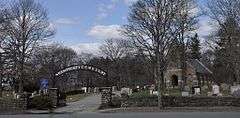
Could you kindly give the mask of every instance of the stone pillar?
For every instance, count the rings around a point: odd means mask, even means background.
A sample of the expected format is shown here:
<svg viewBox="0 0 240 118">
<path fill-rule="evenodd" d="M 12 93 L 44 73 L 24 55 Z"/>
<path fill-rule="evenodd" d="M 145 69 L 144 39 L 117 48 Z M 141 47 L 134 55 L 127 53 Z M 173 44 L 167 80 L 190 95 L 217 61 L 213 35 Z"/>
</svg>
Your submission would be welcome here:
<svg viewBox="0 0 240 118">
<path fill-rule="evenodd" d="M 110 87 L 104 87 L 106 88 L 102 88 L 101 95 L 102 95 L 101 100 L 101 105 L 104 106 L 108 106 L 111 102 L 112 98 L 111 94 L 112 96 L 112 88 Z"/>
<path fill-rule="evenodd" d="M 58 106 L 59 100 L 59 96 L 58 98 L 59 92 L 58 88 L 50 88 L 49 91 L 49 96 L 51 100 L 53 106 L 56 107 Z"/>
<path fill-rule="evenodd" d="M 2 78 L 0 74 L 0 98 L 1 98 L 3 93 L 2 86 Z"/>
</svg>

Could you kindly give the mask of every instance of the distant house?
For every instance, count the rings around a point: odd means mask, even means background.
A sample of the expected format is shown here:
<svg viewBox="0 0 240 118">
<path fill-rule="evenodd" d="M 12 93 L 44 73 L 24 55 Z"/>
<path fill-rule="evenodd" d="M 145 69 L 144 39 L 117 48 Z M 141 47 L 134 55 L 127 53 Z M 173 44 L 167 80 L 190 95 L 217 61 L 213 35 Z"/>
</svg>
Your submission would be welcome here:
<svg viewBox="0 0 240 118">
<path fill-rule="evenodd" d="M 185 81 L 182 78 L 182 74 L 183 72 L 179 65 L 179 64 L 174 63 L 170 63 L 165 74 L 165 79 L 166 85 L 167 87 L 171 87 L 176 88 L 174 87 L 179 87 L 183 84 L 181 83 L 186 82 L 185 86 L 186 85 L 190 86 L 188 87 L 198 86 L 202 86 L 211 82 L 210 80 L 212 73 L 212 71 L 206 67 L 203 63 L 196 59 L 192 60 L 190 60 L 185 63 L 187 64 L 185 76 L 186 80 Z"/>
</svg>

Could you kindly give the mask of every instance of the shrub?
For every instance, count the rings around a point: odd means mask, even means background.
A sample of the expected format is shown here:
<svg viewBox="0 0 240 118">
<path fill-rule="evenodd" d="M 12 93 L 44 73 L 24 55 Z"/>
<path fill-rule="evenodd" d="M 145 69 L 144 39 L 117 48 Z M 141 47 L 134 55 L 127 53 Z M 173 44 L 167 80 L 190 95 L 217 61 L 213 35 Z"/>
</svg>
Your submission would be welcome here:
<svg viewBox="0 0 240 118">
<path fill-rule="evenodd" d="M 117 96 L 116 96 L 112 97 L 112 98 L 110 106 L 116 108 L 121 107 L 121 103 L 122 101 L 121 97 Z"/>
<path fill-rule="evenodd" d="M 33 97 L 30 103 L 30 107 L 33 108 L 35 108 L 41 110 L 49 109 L 53 108 L 53 105 L 49 96 L 43 95 L 41 96 L 37 96 Z"/>
<path fill-rule="evenodd" d="M 224 83 L 225 84 L 221 84 L 220 86 L 223 92 L 224 91 L 230 91 L 230 86 L 229 85 Z"/>
<path fill-rule="evenodd" d="M 170 96 L 182 96 L 181 90 L 178 88 L 172 88 L 170 89 L 166 89 L 165 92 Z"/>
<path fill-rule="evenodd" d="M 143 98 L 143 97 L 156 96 L 154 95 L 150 95 L 150 92 L 148 91 L 141 91 L 139 92 L 134 93 L 129 97 L 132 98 Z"/>
<path fill-rule="evenodd" d="M 65 93 L 59 93 L 59 99 L 62 100 L 67 98 L 67 94 Z"/>
<path fill-rule="evenodd" d="M 133 93 L 139 92 L 140 91 L 136 88 L 135 88 L 133 89 L 132 90 Z"/>
<path fill-rule="evenodd" d="M 39 89 L 39 87 L 36 82 L 26 82 L 23 87 L 23 90 L 27 92 L 33 93 L 34 91 L 38 91 Z"/>
<path fill-rule="evenodd" d="M 85 93 L 84 90 L 73 90 L 75 91 L 70 91 L 65 93 L 66 96 L 80 94 L 84 94 Z"/>
</svg>

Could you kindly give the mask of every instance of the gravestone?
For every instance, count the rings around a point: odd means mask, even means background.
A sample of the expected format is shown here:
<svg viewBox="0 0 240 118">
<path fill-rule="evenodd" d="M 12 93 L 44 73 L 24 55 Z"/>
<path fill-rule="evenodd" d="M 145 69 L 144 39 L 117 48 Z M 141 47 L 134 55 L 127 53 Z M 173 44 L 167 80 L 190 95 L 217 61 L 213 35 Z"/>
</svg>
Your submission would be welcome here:
<svg viewBox="0 0 240 118">
<path fill-rule="evenodd" d="M 153 95 L 153 90 L 154 92 L 155 86 L 153 85 L 151 85 L 150 89 L 149 87 L 150 95 Z"/>
<path fill-rule="evenodd" d="M 217 85 L 213 85 L 212 88 L 212 92 L 214 96 L 218 96 L 220 93 L 220 87 Z"/>
<path fill-rule="evenodd" d="M 199 87 L 195 87 L 197 88 L 194 88 L 194 95 L 200 95 L 201 89 Z"/>
<path fill-rule="evenodd" d="M 112 86 L 112 91 L 115 92 L 117 91 L 117 86 Z"/>
<path fill-rule="evenodd" d="M 157 95 L 158 97 L 158 91 L 153 91 L 153 95 Z"/>
<path fill-rule="evenodd" d="M 94 88 L 94 93 L 99 93 L 99 88 L 97 87 Z"/>
<path fill-rule="evenodd" d="M 80 89 L 84 91 L 84 93 L 87 93 L 87 87 L 83 87 Z"/>
<path fill-rule="evenodd" d="M 121 94 L 125 94 L 130 95 L 132 94 L 132 89 L 128 88 L 122 88 L 121 90 Z"/>
<path fill-rule="evenodd" d="M 232 94 L 236 91 L 240 90 L 240 85 L 236 86 L 231 86 L 231 94 Z"/>
<path fill-rule="evenodd" d="M 190 92 L 190 87 L 188 86 L 184 86 L 184 91 L 189 92 Z"/>
<path fill-rule="evenodd" d="M 151 96 L 152 94 L 153 96 L 153 89 L 151 89 L 149 91 Z"/>
<path fill-rule="evenodd" d="M 183 91 L 182 94 L 183 97 L 185 97 L 189 96 L 189 92 L 187 91 Z"/>
</svg>

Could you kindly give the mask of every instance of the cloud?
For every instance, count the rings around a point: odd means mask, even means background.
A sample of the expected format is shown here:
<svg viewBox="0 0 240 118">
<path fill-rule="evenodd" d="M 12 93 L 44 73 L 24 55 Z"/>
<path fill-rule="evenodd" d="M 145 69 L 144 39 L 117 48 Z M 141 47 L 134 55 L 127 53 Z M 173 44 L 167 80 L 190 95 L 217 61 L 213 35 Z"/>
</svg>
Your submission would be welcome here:
<svg viewBox="0 0 240 118">
<path fill-rule="evenodd" d="M 98 12 L 99 12 L 97 15 L 97 20 L 101 20 L 109 16 L 113 11 L 116 7 L 118 3 L 122 2 L 127 5 L 129 6 L 133 4 L 133 3 L 137 1 L 138 0 L 111 0 L 110 3 L 106 4 L 107 3 L 103 3 L 99 4 L 98 8 Z"/>
<path fill-rule="evenodd" d="M 139 0 L 112 0 L 113 3 L 121 2 L 120 1 L 129 6 L 138 1 Z"/>
<path fill-rule="evenodd" d="M 76 25 L 80 23 L 80 19 L 78 18 L 60 18 L 56 20 L 55 23 L 55 24 L 66 25 Z"/>
<path fill-rule="evenodd" d="M 100 55 L 99 52 L 99 47 L 102 45 L 99 43 L 81 43 L 77 44 L 69 47 L 71 48 L 77 52 L 79 54 L 83 53 L 87 53 L 95 55 Z"/>
<path fill-rule="evenodd" d="M 97 20 L 101 20 L 105 18 L 110 14 L 111 14 L 113 10 L 116 6 L 115 2 L 111 2 L 110 4 L 103 4 L 103 3 L 98 6 L 98 11 L 99 13 L 97 15 Z"/>
<path fill-rule="evenodd" d="M 88 35 L 93 37 L 97 39 L 102 39 L 117 38 L 121 38 L 120 31 L 118 31 L 122 28 L 121 27 L 120 25 L 97 25 L 93 27 L 92 27 L 88 33 Z"/>
<path fill-rule="evenodd" d="M 199 29 L 197 31 L 200 37 L 206 37 L 207 36 L 214 31 L 213 25 L 210 23 L 213 23 L 209 21 L 212 21 L 207 17 L 203 17 L 199 19 Z"/>
<path fill-rule="evenodd" d="M 139 0 L 123 0 L 126 5 L 131 5 Z"/>
</svg>

